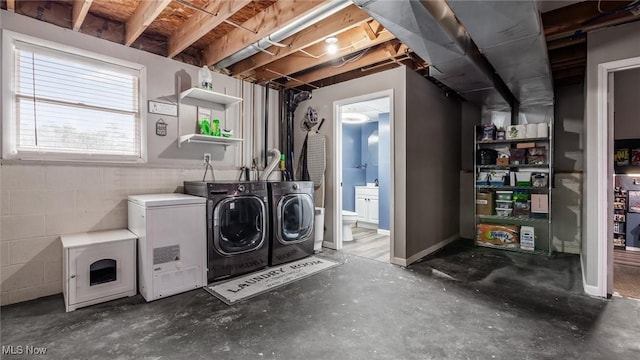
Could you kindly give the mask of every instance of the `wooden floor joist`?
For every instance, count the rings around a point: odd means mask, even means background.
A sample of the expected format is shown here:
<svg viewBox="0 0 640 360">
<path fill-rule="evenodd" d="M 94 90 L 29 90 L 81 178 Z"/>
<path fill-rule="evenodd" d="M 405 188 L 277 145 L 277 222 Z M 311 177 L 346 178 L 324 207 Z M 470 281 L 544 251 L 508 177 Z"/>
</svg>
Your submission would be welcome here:
<svg viewBox="0 0 640 360">
<path fill-rule="evenodd" d="M 169 38 L 168 45 L 168 57 L 173 57 L 205 35 L 252 1 L 253 0 L 216 0 L 208 3 L 204 10 L 215 15 L 199 12 L 191 16 L 182 26 L 179 30 Z"/>
<path fill-rule="evenodd" d="M 224 59 L 267 36 L 283 26 L 291 22 L 326 2 L 319 0 L 289 0 L 287 1 L 279 1 L 244 23 L 243 26 L 252 29 L 257 29 L 257 33 L 250 33 L 241 29 L 234 29 L 211 44 L 204 49 L 204 60 L 207 65 L 212 65 Z"/>
<path fill-rule="evenodd" d="M 390 41 L 399 44 L 399 47 L 391 47 L 391 49 L 383 44 L 377 46 L 371 49 L 364 55 L 355 61 L 350 62 L 346 61 L 339 66 L 327 66 L 302 74 L 294 76 L 294 80 L 287 81 L 284 86 L 288 88 L 296 87 L 304 83 L 311 83 L 333 76 L 375 64 L 403 54 L 409 50 L 407 46 L 399 43 L 395 40 Z"/>
<path fill-rule="evenodd" d="M 125 35 L 125 45 L 130 46 L 144 31 L 159 14 L 170 4 L 172 0 L 159 0 L 155 1 L 143 1 L 139 4 L 134 13 L 126 22 Z"/>
<path fill-rule="evenodd" d="M 86 17 L 90 7 L 93 0 L 74 0 L 72 7 L 72 27 L 74 31 L 78 31 L 82 25 Z"/>
<path fill-rule="evenodd" d="M 250 71 L 278 60 L 284 57 L 292 54 L 300 50 L 322 41 L 326 38 L 347 30 L 364 23 L 370 19 L 368 14 L 354 5 L 351 5 L 346 8 L 327 18 L 279 42 L 287 47 L 272 46 L 265 50 L 274 55 L 263 52 L 260 52 L 253 56 L 237 63 L 230 67 L 231 73 L 235 75 L 245 75 Z"/>
<path fill-rule="evenodd" d="M 314 67 L 332 60 L 340 58 L 385 42 L 396 38 L 390 32 L 386 31 L 381 32 L 376 39 L 370 40 L 368 36 L 361 27 L 356 27 L 338 35 L 338 45 L 339 51 L 335 54 L 328 54 L 326 50 L 326 44 L 320 43 L 316 44 L 304 49 L 307 53 L 315 56 L 310 56 L 304 53 L 298 53 L 269 64 L 263 67 L 256 69 L 255 77 L 260 83 L 278 78 L 274 72 L 290 75 Z"/>
</svg>

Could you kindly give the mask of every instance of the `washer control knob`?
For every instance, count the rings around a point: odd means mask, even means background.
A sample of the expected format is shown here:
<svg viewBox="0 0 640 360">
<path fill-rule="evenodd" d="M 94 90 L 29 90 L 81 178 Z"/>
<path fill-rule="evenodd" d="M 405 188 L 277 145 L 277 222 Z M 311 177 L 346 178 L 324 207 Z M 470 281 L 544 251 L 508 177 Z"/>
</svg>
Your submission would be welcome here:
<svg viewBox="0 0 640 360">
<path fill-rule="evenodd" d="M 299 186 L 298 184 L 293 184 L 292 187 L 294 190 L 298 190 Z"/>
<path fill-rule="evenodd" d="M 239 185 L 238 187 L 238 191 L 240 192 L 244 192 L 245 190 L 245 186 L 243 185 Z"/>
</svg>

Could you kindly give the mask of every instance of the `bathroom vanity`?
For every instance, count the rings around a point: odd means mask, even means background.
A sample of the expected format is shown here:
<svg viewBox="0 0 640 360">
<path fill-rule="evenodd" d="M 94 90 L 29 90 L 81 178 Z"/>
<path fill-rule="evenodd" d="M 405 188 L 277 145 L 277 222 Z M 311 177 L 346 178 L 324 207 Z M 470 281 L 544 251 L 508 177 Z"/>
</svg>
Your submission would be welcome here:
<svg viewBox="0 0 640 360">
<path fill-rule="evenodd" d="M 375 186 L 355 186 L 355 209 L 358 216 L 358 227 L 377 229 L 379 220 L 378 216 L 379 212 L 379 188 Z"/>
</svg>

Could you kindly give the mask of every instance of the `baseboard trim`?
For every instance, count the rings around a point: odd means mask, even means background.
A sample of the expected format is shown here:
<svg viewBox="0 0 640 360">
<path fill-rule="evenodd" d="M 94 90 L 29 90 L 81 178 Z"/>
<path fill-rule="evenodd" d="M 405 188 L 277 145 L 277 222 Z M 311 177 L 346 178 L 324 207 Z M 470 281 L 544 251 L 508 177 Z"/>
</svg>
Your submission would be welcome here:
<svg viewBox="0 0 640 360">
<path fill-rule="evenodd" d="M 394 257 L 391 262 L 394 264 L 402 266 L 408 266 L 420 259 L 438 250 L 456 240 L 460 238 L 458 232 L 456 234 L 417 253 L 413 255 L 406 259 L 398 258 L 399 257 Z"/>
<path fill-rule="evenodd" d="M 357 227 L 359 227 L 369 229 L 374 229 L 374 230 L 378 228 L 378 224 L 375 223 L 371 223 L 360 221 L 357 222 Z"/>
<path fill-rule="evenodd" d="M 600 298 L 603 298 L 602 292 L 599 286 L 588 285 L 586 282 L 584 264 L 582 254 L 580 256 L 581 268 L 582 276 L 583 288 L 586 294 L 592 296 Z"/>
<path fill-rule="evenodd" d="M 383 235 L 387 235 L 390 236 L 390 230 L 378 229 L 377 230 L 377 234 Z"/>
</svg>

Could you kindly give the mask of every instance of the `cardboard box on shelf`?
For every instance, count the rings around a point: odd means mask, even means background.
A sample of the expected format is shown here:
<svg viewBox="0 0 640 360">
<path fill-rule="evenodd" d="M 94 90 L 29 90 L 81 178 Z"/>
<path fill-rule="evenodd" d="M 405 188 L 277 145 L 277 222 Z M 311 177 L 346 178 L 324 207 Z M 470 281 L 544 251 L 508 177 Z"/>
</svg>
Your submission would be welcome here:
<svg viewBox="0 0 640 360">
<path fill-rule="evenodd" d="M 493 192 L 478 192 L 476 195 L 476 215 L 494 215 L 494 196 Z"/>
<path fill-rule="evenodd" d="M 479 224 L 477 225 L 476 242 L 489 244 L 494 246 L 516 248 L 519 246 L 519 226 L 507 225 Z"/>
<path fill-rule="evenodd" d="M 534 213 L 543 213 L 547 214 L 549 212 L 548 201 L 548 194 L 531 194 L 531 212 Z"/>
<path fill-rule="evenodd" d="M 516 148 L 519 149 L 525 149 L 529 148 L 536 147 L 536 143 L 534 142 L 523 142 L 525 143 L 520 143 L 516 144 Z"/>
</svg>

